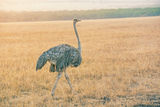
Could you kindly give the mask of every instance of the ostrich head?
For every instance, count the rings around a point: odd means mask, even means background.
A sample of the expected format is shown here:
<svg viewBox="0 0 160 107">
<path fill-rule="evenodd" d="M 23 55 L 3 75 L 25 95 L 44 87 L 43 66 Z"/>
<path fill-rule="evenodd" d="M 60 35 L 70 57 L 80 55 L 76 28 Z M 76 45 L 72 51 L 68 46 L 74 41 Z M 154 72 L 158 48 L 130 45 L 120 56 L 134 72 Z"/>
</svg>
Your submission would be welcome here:
<svg viewBox="0 0 160 107">
<path fill-rule="evenodd" d="M 82 20 L 75 18 L 73 19 L 73 23 L 76 23 Z"/>
</svg>

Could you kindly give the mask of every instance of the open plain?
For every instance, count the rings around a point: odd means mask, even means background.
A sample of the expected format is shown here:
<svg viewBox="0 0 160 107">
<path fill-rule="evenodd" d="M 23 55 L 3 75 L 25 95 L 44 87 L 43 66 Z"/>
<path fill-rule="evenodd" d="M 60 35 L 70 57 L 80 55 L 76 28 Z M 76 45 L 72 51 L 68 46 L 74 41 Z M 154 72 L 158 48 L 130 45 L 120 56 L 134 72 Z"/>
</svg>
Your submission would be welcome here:
<svg viewBox="0 0 160 107">
<path fill-rule="evenodd" d="M 130 106 L 149 105 L 153 105 L 157 106 L 160 105 L 160 17 L 144 17 L 140 18 L 131 18 L 113 19 L 91 20 L 84 20 L 78 23 L 77 26 L 82 46 L 82 56 L 83 60 L 81 65 L 76 68 L 68 68 L 67 71 L 74 89 L 75 93 L 71 93 L 67 82 L 63 75 L 60 80 L 56 89 L 54 99 L 51 95 L 52 88 L 58 72 L 53 73 L 49 72 L 49 63 L 47 63 L 43 69 L 37 72 L 36 71 L 36 62 L 38 58 L 43 52 L 56 45 L 66 43 L 71 45 L 77 47 L 77 42 L 72 25 L 72 21 L 59 21 L 37 22 L 24 22 L 4 23 L 0 23 L 0 103 L 1 107 L 5 106 L 26 107 L 34 107 L 73 106 L 92 106 Z"/>
</svg>

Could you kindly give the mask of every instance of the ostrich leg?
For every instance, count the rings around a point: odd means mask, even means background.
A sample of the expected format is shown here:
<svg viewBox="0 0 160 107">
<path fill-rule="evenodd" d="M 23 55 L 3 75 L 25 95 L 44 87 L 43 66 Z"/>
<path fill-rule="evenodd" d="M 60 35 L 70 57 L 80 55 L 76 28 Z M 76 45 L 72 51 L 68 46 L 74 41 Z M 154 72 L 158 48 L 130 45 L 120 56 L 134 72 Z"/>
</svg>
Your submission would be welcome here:
<svg viewBox="0 0 160 107">
<path fill-rule="evenodd" d="M 73 91 L 71 82 L 70 81 L 69 77 L 66 72 L 66 69 L 64 69 L 64 71 L 65 77 L 68 82 L 69 85 L 71 89 L 71 91 Z"/>
<path fill-rule="evenodd" d="M 52 90 L 51 95 L 54 96 L 55 90 L 58 82 L 62 74 L 62 72 L 58 72 L 58 73 L 54 86 Z"/>
</svg>

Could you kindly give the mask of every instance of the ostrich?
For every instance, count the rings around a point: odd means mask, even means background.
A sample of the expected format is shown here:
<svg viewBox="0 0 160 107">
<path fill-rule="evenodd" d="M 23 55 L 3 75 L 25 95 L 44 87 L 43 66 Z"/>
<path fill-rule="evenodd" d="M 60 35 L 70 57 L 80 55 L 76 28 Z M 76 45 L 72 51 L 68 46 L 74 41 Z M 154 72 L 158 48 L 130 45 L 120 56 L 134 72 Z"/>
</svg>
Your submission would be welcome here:
<svg viewBox="0 0 160 107">
<path fill-rule="evenodd" d="M 81 45 L 78 34 L 76 27 L 76 23 L 80 21 L 79 19 L 73 19 L 73 25 L 74 29 L 78 42 L 78 48 L 76 48 L 67 44 L 62 44 L 54 47 L 42 53 L 42 54 L 39 58 L 37 62 L 36 68 L 36 72 L 37 71 L 43 67 L 46 63 L 47 61 L 51 64 L 50 67 L 49 71 L 52 72 L 56 72 L 54 71 L 58 72 L 57 78 L 56 79 L 52 90 L 51 95 L 54 96 L 56 87 L 60 78 L 61 78 L 62 73 L 64 72 L 65 77 L 68 82 L 69 86 L 71 89 L 71 91 L 73 91 L 71 83 L 69 77 L 66 72 L 66 68 L 69 66 L 76 67 L 80 65 L 82 60 L 81 53 Z"/>
</svg>

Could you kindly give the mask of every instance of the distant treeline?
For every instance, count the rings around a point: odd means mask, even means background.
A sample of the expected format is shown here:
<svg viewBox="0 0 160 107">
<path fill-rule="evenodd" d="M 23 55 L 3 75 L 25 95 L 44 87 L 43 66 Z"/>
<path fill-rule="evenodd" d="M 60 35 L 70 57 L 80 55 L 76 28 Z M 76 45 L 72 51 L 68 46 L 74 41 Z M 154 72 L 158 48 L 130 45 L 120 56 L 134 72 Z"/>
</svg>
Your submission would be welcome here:
<svg viewBox="0 0 160 107">
<path fill-rule="evenodd" d="M 160 16 L 160 7 L 155 7 L 157 8 L 137 8 L 119 9 L 107 9 L 93 10 L 89 10 L 71 11 L 25 11 L 21 12 L 9 11 L 0 11 L 0 22 L 8 22 L 25 21 L 45 21 L 62 20 L 70 20 L 74 18 L 75 17 L 82 19 L 96 19 L 113 18 L 118 18 L 133 17 L 137 17 L 154 16 Z"/>
</svg>

